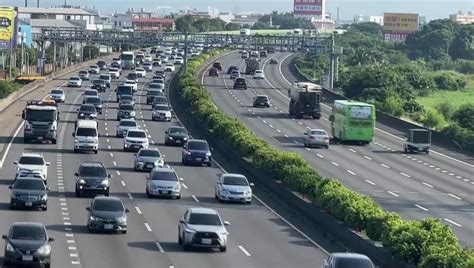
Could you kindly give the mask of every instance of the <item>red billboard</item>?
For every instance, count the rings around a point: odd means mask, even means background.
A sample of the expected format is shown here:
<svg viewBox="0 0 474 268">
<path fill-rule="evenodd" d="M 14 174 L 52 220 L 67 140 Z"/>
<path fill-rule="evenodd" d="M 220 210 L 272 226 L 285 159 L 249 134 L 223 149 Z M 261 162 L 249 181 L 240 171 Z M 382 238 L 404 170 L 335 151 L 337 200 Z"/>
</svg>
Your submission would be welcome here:
<svg viewBox="0 0 474 268">
<path fill-rule="evenodd" d="M 313 17 L 322 16 L 324 11 L 324 0 L 294 0 L 294 13 L 295 17 Z"/>
</svg>

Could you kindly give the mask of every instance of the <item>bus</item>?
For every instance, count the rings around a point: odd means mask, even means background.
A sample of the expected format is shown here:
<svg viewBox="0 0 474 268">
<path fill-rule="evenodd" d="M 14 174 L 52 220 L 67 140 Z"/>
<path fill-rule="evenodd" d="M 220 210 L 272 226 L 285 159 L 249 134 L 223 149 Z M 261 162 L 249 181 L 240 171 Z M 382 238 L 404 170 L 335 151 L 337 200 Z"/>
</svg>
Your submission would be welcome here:
<svg viewBox="0 0 474 268">
<path fill-rule="evenodd" d="M 375 126 L 376 118 L 374 105 L 350 100 L 335 100 L 333 109 L 332 110 L 332 114 L 329 119 L 331 122 L 331 131 L 334 139 L 344 142 L 358 142 L 364 144 L 368 144 L 373 141 L 375 133 Z"/>
<path fill-rule="evenodd" d="M 120 58 L 122 69 L 127 70 L 131 70 L 135 69 L 135 55 L 133 51 L 125 51 L 121 53 Z"/>
</svg>

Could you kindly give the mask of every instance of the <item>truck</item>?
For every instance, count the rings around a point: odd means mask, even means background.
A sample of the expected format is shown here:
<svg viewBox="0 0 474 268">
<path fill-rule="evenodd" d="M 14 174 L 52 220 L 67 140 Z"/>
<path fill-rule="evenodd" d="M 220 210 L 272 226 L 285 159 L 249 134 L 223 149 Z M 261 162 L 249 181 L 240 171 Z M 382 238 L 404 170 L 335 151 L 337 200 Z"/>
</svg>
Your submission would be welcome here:
<svg viewBox="0 0 474 268">
<path fill-rule="evenodd" d="M 132 51 L 125 51 L 121 53 L 120 58 L 122 69 L 127 70 L 134 70 L 136 65 L 135 60 L 135 53 Z"/>
<path fill-rule="evenodd" d="M 246 66 L 245 73 L 251 75 L 253 75 L 256 70 L 260 69 L 260 65 L 258 61 L 254 58 L 249 58 L 245 60 Z"/>
<path fill-rule="evenodd" d="M 322 94 L 322 87 L 319 85 L 307 82 L 295 82 L 289 90 L 288 89 L 288 94 L 290 98 L 289 108 L 289 112 L 290 116 L 294 116 L 297 118 L 303 118 L 304 116 L 308 116 L 314 119 L 320 119 L 321 115 L 321 109 L 320 105 Z"/>
<path fill-rule="evenodd" d="M 240 31 L 240 35 L 245 36 L 249 36 L 251 33 L 250 29 L 241 29 Z"/>
<path fill-rule="evenodd" d="M 55 101 L 51 99 L 46 98 L 40 101 L 27 101 L 26 106 L 22 112 L 22 117 L 25 121 L 24 122 L 24 143 L 29 143 L 35 140 L 43 141 L 44 140 L 48 140 L 55 144 L 57 143 L 58 129 L 59 114 L 59 110 L 57 105 Z"/>
<path fill-rule="evenodd" d="M 426 129 L 409 129 L 407 135 L 404 136 L 406 136 L 406 140 L 404 144 L 404 152 L 407 153 L 420 152 L 424 152 L 429 155 L 429 151 L 431 143 L 431 131 Z"/>
</svg>

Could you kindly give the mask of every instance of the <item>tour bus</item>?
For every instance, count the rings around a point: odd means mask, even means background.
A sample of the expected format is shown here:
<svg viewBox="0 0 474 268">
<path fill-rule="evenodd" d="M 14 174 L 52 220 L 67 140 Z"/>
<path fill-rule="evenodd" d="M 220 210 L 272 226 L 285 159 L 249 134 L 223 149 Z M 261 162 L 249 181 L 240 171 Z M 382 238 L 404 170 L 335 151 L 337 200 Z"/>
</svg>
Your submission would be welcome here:
<svg viewBox="0 0 474 268">
<path fill-rule="evenodd" d="M 135 69 L 135 55 L 133 51 L 125 51 L 121 53 L 120 58 L 122 69 L 127 70 L 131 70 Z"/>
<path fill-rule="evenodd" d="M 334 139 L 344 142 L 359 142 L 363 144 L 368 144 L 373 141 L 375 133 L 375 125 L 376 117 L 374 105 L 365 103 L 347 100 L 335 100 L 333 109 L 332 110 L 332 114 L 329 119 L 331 122 L 331 131 Z"/>
</svg>

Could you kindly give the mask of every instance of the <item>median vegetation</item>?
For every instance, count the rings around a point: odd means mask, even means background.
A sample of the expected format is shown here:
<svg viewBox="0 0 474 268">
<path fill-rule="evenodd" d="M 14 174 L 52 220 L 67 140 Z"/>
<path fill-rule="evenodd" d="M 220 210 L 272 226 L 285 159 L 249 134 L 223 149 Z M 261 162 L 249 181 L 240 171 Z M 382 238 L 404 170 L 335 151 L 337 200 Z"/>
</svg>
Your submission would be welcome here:
<svg viewBox="0 0 474 268">
<path fill-rule="evenodd" d="M 12 81 L 3 81 L 5 82 L 0 82 L 0 99 L 6 98 L 7 97 L 12 93 L 20 89 L 21 87 L 21 85 Z"/>
<path fill-rule="evenodd" d="M 369 197 L 349 189 L 337 181 L 329 178 L 324 178 L 305 161 L 302 157 L 295 153 L 278 150 L 272 147 L 265 141 L 253 133 L 239 120 L 225 114 L 214 105 L 211 97 L 205 88 L 200 84 L 195 75 L 206 61 L 212 57 L 222 54 L 226 50 L 213 50 L 191 60 L 186 71 L 181 71 L 179 75 L 180 96 L 188 105 L 189 110 L 194 118 L 203 128 L 208 129 L 214 139 L 220 140 L 231 147 L 254 166 L 279 180 L 288 187 L 311 199 L 335 217 L 343 221 L 353 228 L 367 234 L 372 240 L 379 241 L 399 260 L 422 267 L 460 267 L 465 268 L 474 267 L 474 254 L 472 250 L 461 247 L 456 237 L 450 227 L 443 224 L 438 220 L 430 218 L 420 221 L 403 220 L 395 213 L 383 211 L 380 206 Z"/>
</svg>

